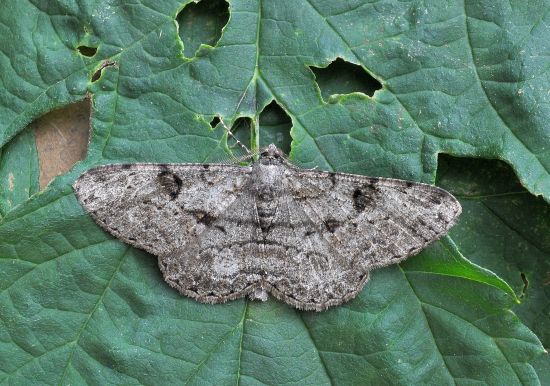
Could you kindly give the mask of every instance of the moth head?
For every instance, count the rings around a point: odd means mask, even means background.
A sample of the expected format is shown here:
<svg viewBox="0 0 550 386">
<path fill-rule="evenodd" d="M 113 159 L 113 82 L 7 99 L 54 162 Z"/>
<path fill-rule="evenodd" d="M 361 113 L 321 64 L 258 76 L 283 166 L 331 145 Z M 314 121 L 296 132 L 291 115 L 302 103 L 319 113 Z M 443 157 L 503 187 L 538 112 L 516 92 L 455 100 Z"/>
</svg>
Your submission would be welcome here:
<svg viewBox="0 0 550 386">
<path fill-rule="evenodd" d="M 271 144 L 261 150 L 260 155 L 260 161 L 264 161 L 261 163 L 273 163 L 273 161 L 279 161 L 285 158 L 284 153 L 278 148 L 273 144 Z"/>
</svg>

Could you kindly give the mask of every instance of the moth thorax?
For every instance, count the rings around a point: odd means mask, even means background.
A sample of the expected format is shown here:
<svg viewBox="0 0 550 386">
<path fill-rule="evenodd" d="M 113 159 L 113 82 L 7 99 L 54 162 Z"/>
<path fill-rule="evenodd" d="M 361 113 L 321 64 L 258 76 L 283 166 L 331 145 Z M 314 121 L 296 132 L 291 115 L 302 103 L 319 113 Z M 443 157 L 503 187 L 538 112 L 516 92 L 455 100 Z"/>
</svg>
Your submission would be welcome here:
<svg viewBox="0 0 550 386">
<path fill-rule="evenodd" d="M 284 169 L 281 165 L 267 165 L 257 164 L 255 169 L 253 178 L 256 178 L 256 193 L 255 202 L 260 228 L 264 234 L 268 233 L 272 227 L 273 221 L 277 211 L 278 197 L 280 196 L 282 187 L 282 180 Z"/>
<path fill-rule="evenodd" d="M 254 165 L 253 176 L 255 183 L 260 189 L 270 187 L 276 190 L 280 187 L 284 172 L 284 167 L 280 164 L 261 164 L 259 163 Z"/>
</svg>

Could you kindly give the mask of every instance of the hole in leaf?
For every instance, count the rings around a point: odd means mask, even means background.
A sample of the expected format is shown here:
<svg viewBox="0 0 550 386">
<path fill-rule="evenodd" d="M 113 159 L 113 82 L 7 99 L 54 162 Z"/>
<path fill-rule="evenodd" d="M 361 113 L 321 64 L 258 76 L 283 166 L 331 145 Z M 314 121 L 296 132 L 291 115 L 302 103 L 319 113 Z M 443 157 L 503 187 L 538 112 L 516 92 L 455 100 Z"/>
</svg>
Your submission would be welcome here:
<svg viewBox="0 0 550 386">
<path fill-rule="evenodd" d="M 92 75 L 91 80 L 93 82 L 97 81 L 100 77 L 102 72 L 102 68 L 99 69 Z"/>
<path fill-rule="evenodd" d="M 220 120 L 218 116 L 215 116 L 210 122 L 210 126 L 213 128 L 215 128 L 220 122 Z"/>
<path fill-rule="evenodd" d="M 90 128 L 90 104 L 88 99 L 48 113 L 38 119 L 31 124 L 35 131 L 36 146 L 38 154 L 40 169 L 40 176 L 39 181 L 40 189 L 43 189 L 53 178 L 70 170 L 75 163 L 81 160 L 85 157 L 88 143 Z"/>
<path fill-rule="evenodd" d="M 197 3 L 191 3 L 184 7 L 177 17 L 177 21 L 179 25 L 179 35 L 184 45 L 184 56 L 189 57 L 194 56 L 201 44 L 212 46 L 216 45 L 221 36 L 223 27 L 226 25 L 229 19 L 229 6 L 227 2 L 223 0 L 205 0 Z"/>
<path fill-rule="evenodd" d="M 521 298 L 523 298 L 526 294 L 529 286 L 529 282 L 526 276 L 522 271 L 521 274 L 521 278 L 524 284 L 520 297 Z"/>
<path fill-rule="evenodd" d="M 355 92 L 360 92 L 372 96 L 376 90 L 381 89 L 381 84 L 360 66 L 347 62 L 340 58 L 338 58 L 325 68 L 314 67 L 310 67 L 314 74 L 324 100 L 328 100 L 330 95 L 339 94 L 349 94 Z"/>
<path fill-rule="evenodd" d="M 238 118 L 230 128 L 233 135 L 245 146 L 249 149 L 251 149 L 251 138 L 252 120 L 247 117 Z M 240 147 L 233 138 L 229 138 L 228 141 L 230 148 L 240 150 Z"/>
<path fill-rule="evenodd" d="M 104 68 L 116 65 L 116 62 L 107 60 L 108 61 L 104 61 L 100 66 L 94 73 L 91 78 L 92 83 L 93 82 L 96 82 L 101 76 Z"/>
<path fill-rule="evenodd" d="M 290 131 L 292 126 L 292 120 L 280 106 L 273 100 L 261 113 L 259 119 L 260 143 L 260 147 L 265 147 L 272 143 L 274 144 L 282 150 L 288 155 L 290 151 L 292 137 L 291 139 Z"/>
<path fill-rule="evenodd" d="M 77 49 L 81 55 L 88 57 L 92 57 L 96 54 L 97 50 L 97 48 L 95 47 L 86 46 L 82 45 L 82 46 L 77 47 Z"/>
<path fill-rule="evenodd" d="M 436 178 L 436 184 L 458 195 L 467 196 L 482 196 L 506 193 L 520 193 L 525 191 L 511 167 L 503 161 L 482 159 L 466 158 L 457 158 L 444 154 L 440 154 L 438 158 L 438 166 Z"/>
</svg>

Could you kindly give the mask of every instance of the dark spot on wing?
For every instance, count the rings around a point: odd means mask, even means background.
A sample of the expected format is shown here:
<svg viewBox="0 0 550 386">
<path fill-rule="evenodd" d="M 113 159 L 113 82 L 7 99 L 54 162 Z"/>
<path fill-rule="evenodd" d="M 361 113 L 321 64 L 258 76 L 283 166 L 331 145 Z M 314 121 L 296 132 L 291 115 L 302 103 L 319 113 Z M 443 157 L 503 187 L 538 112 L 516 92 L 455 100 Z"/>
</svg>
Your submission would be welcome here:
<svg viewBox="0 0 550 386">
<path fill-rule="evenodd" d="M 207 170 L 211 167 L 210 166 L 209 164 L 203 164 L 202 167 L 203 165 L 203 169 Z"/>
<path fill-rule="evenodd" d="M 131 165 L 129 164 L 122 164 L 121 167 L 123 169 L 130 169 L 131 167 Z"/>
<path fill-rule="evenodd" d="M 364 185 L 363 187 L 355 189 L 352 196 L 353 198 L 353 205 L 356 211 L 361 212 L 365 210 L 371 203 L 371 202 L 375 200 L 378 194 L 378 190 L 375 185 L 368 184 L 370 185 Z"/>
<path fill-rule="evenodd" d="M 433 204 L 440 205 L 442 203 L 441 199 L 442 195 L 441 194 L 437 192 L 438 193 L 434 193 L 434 195 L 429 198 L 431 202 L 435 203 Z"/>
<path fill-rule="evenodd" d="M 225 234 L 227 233 L 225 227 L 224 227 L 220 225 L 215 225 L 214 227 L 216 228 Z"/>
<path fill-rule="evenodd" d="M 330 172 L 329 175 L 330 180 L 332 184 L 333 187 L 336 183 L 336 173 Z"/>
<path fill-rule="evenodd" d="M 211 224 L 212 222 L 216 220 L 217 219 L 206 212 L 202 210 L 193 210 L 191 211 L 187 211 L 194 216 L 198 223 L 199 223 L 203 224 L 207 226 Z"/>
<path fill-rule="evenodd" d="M 324 222 L 325 226 L 330 233 L 334 233 L 339 226 L 340 228 L 341 223 L 337 220 L 332 218 L 329 218 Z"/>
<path fill-rule="evenodd" d="M 170 196 L 173 201 L 179 194 L 181 190 L 182 184 L 182 180 L 177 175 L 172 172 L 166 167 L 161 166 L 162 170 L 157 176 L 158 180 L 160 184 Z"/>
<path fill-rule="evenodd" d="M 210 225 L 215 219 L 214 217 L 208 214 L 205 214 L 199 221 L 200 223 L 206 225 Z"/>
</svg>

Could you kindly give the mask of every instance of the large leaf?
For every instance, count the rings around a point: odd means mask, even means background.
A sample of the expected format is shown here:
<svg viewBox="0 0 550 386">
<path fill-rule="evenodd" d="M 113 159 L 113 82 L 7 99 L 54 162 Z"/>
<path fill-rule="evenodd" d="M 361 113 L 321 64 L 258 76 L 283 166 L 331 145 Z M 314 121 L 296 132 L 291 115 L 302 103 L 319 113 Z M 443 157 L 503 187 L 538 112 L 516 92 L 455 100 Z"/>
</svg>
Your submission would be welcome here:
<svg viewBox="0 0 550 386">
<path fill-rule="evenodd" d="M 521 300 L 521 304 L 516 305 L 514 309 L 520 317 L 538 336 L 546 348 L 550 347 L 550 208 L 542 199 L 533 197 L 521 187 L 509 169 L 500 162 L 477 160 L 459 161 L 446 158 L 440 166 L 439 182 L 458 196 L 463 206 L 464 216 L 451 233 L 463 252 L 474 262 L 490 269 L 510 283 Z M 550 362 L 547 357 L 541 364 L 547 366 L 544 370 L 546 382 L 550 382 Z"/>
<path fill-rule="evenodd" d="M 14 207 L 25 201 L 31 196 L 39 190 L 38 176 L 37 151 L 36 149 L 34 133 L 30 130 L 25 130 L 12 141 L 8 144 L 0 149 L 0 219 Z"/>
<path fill-rule="evenodd" d="M 0 143 L 4 145 L 0 173 L 24 188 L 9 197 L 1 196 L 0 249 L 0 378 L 6 383 L 82 384 L 235 384 L 402 384 L 437 383 L 540 384 L 540 380 L 532 364 L 544 350 L 539 340 L 510 310 L 515 309 L 546 340 L 530 312 L 537 306 L 549 307 L 542 298 L 516 306 L 521 289 L 514 277 L 522 269 L 531 281 L 535 267 L 527 268 L 511 257 L 502 258 L 511 275 L 497 270 L 496 248 L 501 238 L 480 234 L 475 211 L 467 208 L 456 231 L 407 263 L 374 272 L 363 292 L 350 303 L 323 313 L 302 313 L 273 300 L 263 303 L 242 300 L 216 306 L 198 304 L 175 293 L 162 280 L 154 257 L 130 248 L 101 231 L 77 203 L 70 185 L 81 172 L 96 164 L 122 161 L 199 162 L 220 157 L 226 147 L 223 129 L 210 130 L 209 122 L 218 114 L 228 123 L 243 115 L 251 118 L 253 148 L 269 137 L 284 142 L 271 128 L 279 122 L 258 115 L 274 99 L 292 121 L 292 157 L 307 167 L 435 181 L 438 153 L 495 158 L 509 161 L 525 188 L 550 200 L 550 165 L 547 92 L 547 2 L 409 2 L 231 1 L 229 20 L 218 42 L 200 46 L 193 58 L 185 58 L 175 18 L 182 5 L 175 1 L 110 2 L 32 1 L 8 0 L 0 3 Z M 92 135 L 86 160 L 29 200 L 36 187 L 35 153 L 21 149 L 10 140 L 33 119 L 50 110 L 90 95 L 93 103 Z M 324 67 L 337 57 L 362 65 L 385 86 L 371 98 L 358 94 L 331 97 L 325 104 L 309 66 Z M 189 26 L 182 16 L 182 35 L 211 37 L 210 25 L 201 33 L 200 24 Z M 459 193 L 467 178 L 457 172 L 447 185 Z M 17 156 L 4 163 L 7 147 L 15 149 Z M 544 219 L 521 223 L 526 227 L 544 226 Z M 546 250 L 534 257 L 541 265 L 549 258 Z M 481 265 L 492 269 L 511 283 L 512 287 Z M 483 260 L 482 250 L 496 255 Z"/>
</svg>

